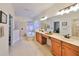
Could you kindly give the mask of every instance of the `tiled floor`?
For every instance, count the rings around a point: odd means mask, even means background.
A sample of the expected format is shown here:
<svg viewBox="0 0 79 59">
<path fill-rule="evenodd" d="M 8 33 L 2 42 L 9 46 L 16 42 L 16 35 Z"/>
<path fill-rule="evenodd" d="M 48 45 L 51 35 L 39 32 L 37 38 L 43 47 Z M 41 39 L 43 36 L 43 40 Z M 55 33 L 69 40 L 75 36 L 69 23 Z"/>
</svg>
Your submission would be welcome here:
<svg viewBox="0 0 79 59">
<path fill-rule="evenodd" d="M 48 45 L 41 45 L 37 42 L 34 40 L 32 40 L 28 39 L 28 40 L 24 38 L 22 39 L 15 44 L 15 45 L 10 47 L 10 56 L 52 56 L 52 55 L 48 47 L 46 46 Z"/>
</svg>

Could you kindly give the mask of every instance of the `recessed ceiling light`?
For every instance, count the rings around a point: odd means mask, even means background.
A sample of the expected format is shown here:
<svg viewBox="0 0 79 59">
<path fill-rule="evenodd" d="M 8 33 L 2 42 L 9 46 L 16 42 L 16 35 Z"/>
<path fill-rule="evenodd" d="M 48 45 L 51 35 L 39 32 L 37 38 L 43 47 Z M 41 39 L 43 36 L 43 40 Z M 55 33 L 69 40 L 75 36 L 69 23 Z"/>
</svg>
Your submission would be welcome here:
<svg viewBox="0 0 79 59">
<path fill-rule="evenodd" d="M 48 17 L 46 15 L 44 18 L 43 16 L 40 20 L 42 21 L 47 19 Z"/>
</svg>

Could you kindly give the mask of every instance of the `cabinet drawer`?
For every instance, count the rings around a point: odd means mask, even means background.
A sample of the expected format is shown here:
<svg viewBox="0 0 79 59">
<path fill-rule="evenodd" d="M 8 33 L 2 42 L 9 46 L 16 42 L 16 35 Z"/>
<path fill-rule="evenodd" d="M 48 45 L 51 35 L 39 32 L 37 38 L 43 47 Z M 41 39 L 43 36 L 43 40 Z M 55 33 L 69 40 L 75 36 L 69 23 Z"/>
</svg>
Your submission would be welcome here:
<svg viewBox="0 0 79 59">
<path fill-rule="evenodd" d="M 51 41 L 57 42 L 57 43 L 61 44 L 61 41 L 55 38 L 51 38 Z"/>
<path fill-rule="evenodd" d="M 43 37 L 47 38 L 49 37 L 43 34 L 41 34 Z"/>
<path fill-rule="evenodd" d="M 79 56 L 79 52 L 77 52 L 74 50 L 65 46 L 62 46 L 62 56 Z"/>
<path fill-rule="evenodd" d="M 66 46 L 67 47 L 74 50 L 79 53 L 79 47 L 71 44 L 70 43 L 62 42 L 62 46 Z"/>
<path fill-rule="evenodd" d="M 57 56 L 61 56 L 61 41 L 54 38 L 51 38 L 51 50 L 53 55 Z"/>
</svg>

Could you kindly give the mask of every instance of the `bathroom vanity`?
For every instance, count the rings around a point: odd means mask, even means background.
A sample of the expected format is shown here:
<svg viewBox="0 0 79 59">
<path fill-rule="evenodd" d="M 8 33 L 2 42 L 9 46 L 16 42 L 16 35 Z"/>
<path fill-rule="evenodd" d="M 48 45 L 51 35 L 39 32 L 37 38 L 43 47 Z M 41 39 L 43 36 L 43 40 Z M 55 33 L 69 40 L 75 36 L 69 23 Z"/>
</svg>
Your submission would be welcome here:
<svg viewBox="0 0 79 59">
<path fill-rule="evenodd" d="M 48 37 L 51 41 L 51 45 L 50 50 L 51 48 L 51 53 L 56 56 L 79 56 L 79 38 L 78 37 L 74 37 L 66 38 L 65 37 L 61 35 L 56 33 L 48 34 L 44 32 L 38 31 L 36 33 L 36 38 L 37 42 L 38 42 L 43 45 L 46 44 L 47 44 L 47 39 Z"/>
</svg>

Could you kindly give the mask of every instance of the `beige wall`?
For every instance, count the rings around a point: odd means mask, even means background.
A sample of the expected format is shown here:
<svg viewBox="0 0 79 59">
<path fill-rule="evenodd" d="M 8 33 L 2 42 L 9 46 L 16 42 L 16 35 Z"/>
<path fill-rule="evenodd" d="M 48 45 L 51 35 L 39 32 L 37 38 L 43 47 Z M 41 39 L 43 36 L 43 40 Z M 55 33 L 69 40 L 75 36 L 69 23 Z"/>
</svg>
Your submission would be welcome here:
<svg viewBox="0 0 79 59">
<path fill-rule="evenodd" d="M 9 22 L 9 15 L 10 13 L 13 17 L 13 21 L 15 18 L 14 10 L 11 4 L 0 4 L 0 10 L 1 10 L 5 13 L 7 14 L 7 24 L 0 24 L 0 26 L 4 26 L 5 29 L 3 30 L 5 31 L 4 34 L 5 34 L 4 37 L 0 38 L 0 55 L 9 55 L 9 47 L 8 42 L 9 38 L 8 40 L 9 34 L 8 30 L 9 32 L 9 24 L 8 26 Z"/>
</svg>

